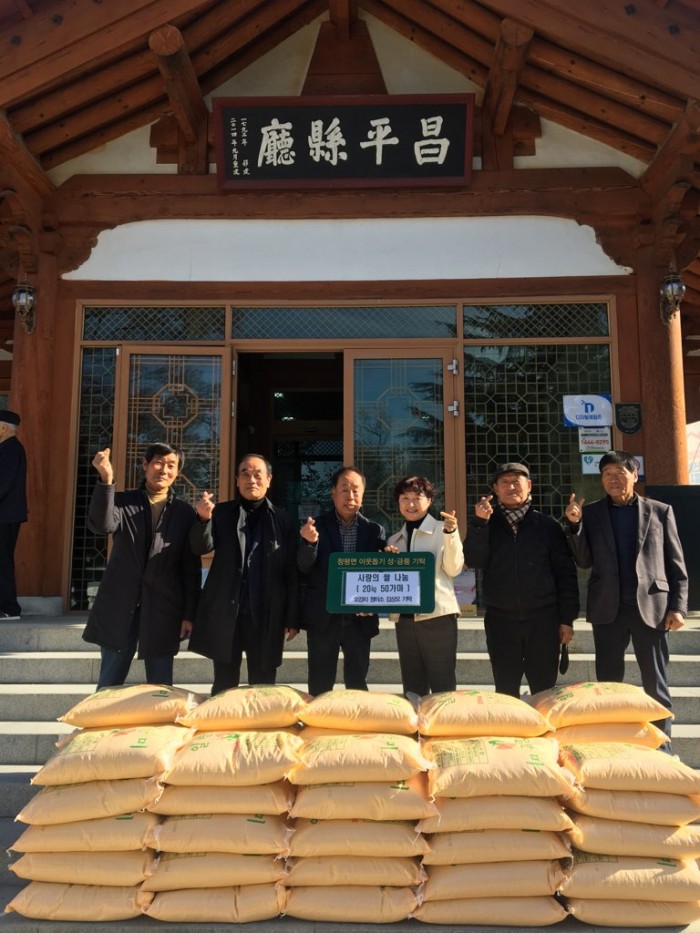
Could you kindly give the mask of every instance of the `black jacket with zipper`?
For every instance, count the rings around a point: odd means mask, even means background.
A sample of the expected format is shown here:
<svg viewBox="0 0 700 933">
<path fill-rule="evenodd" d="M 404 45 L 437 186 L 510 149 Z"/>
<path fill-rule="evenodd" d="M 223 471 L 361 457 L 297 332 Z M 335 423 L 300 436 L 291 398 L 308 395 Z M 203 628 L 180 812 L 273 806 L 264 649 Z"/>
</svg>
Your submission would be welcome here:
<svg viewBox="0 0 700 933">
<path fill-rule="evenodd" d="M 469 523 L 464 546 L 465 561 L 468 567 L 483 571 L 483 595 L 486 611 L 491 621 L 503 620 L 528 622 L 550 617 L 559 624 L 571 625 L 578 614 L 579 602 L 577 572 L 563 528 L 552 518 L 531 508 L 521 522 L 515 535 L 505 516 L 497 507 L 487 523 L 475 516 Z"/>
</svg>

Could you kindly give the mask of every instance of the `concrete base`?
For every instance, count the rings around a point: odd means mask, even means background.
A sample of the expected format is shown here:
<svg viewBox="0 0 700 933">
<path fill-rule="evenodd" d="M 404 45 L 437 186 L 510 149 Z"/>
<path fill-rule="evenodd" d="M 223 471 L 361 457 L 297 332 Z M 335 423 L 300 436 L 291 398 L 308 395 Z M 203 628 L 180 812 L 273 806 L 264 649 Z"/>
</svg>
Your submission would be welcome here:
<svg viewBox="0 0 700 933">
<path fill-rule="evenodd" d="M 35 616 L 48 617 L 59 616 L 63 614 L 63 602 L 62 597 L 58 596 L 41 597 L 37 596 L 19 596 L 18 601 L 22 610 L 22 616 Z"/>
</svg>

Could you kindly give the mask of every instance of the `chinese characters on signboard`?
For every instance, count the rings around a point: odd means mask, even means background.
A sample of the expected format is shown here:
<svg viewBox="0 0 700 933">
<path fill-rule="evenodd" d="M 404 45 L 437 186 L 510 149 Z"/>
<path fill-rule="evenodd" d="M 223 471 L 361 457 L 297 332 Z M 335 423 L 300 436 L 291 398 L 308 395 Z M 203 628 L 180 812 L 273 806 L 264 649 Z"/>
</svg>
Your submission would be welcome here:
<svg viewBox="0 0 700 933">
<path fill-rule="evenodd" d="M 374 185 L 466 184 L 470 180 L 473 144 L 473 95 L 393 96 L 380 97 L 300 98 L 243 98 L 214 100 L 218 177 L 221 188 L 327 185 L 361 186 Z"/>
</svg>

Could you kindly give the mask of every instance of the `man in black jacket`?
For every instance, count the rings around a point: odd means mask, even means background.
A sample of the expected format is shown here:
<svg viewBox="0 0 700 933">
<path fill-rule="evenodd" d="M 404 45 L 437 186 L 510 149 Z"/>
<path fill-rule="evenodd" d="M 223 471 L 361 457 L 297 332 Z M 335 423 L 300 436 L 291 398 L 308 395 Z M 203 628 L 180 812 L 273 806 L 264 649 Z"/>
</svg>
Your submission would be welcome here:
<svg viewBox="0 0 700 933">
<path fill-rule="evenodd" d="M 464 544 L 465 559 L 468 566 L 483 571 L 486 640 L 497 692 L 519 697 L 523 674 L 533 694 L 556 684 L 560 646 L 568 644 L 573 635 L 573 622 L 578 614 L 579 606 L 576 568 L 562 527 L 552 518 L 532 508 L 530 474 L 525 464 L 512 462 L 499 465 L 492 477 L 493 495 L 482 497 L 476 505 Z"/>
<path fill-rule="evenodd" d="M 100 478 L 93 492 L 88 514 L 88 527 L 97 534 L 112 534 L 112 550 L 83 634 L 84 640 L 100 645 L 102 662 L 97 687 L 123 685 L 138 645 L 138 657 L 145 660 L 147 683 L 171 685 L 173 680 L 173 658 L 178 653 L 180 641 L 190 635 L 201 579 L 201 562 L 189 547 L 189 531 L 196 518 L 193 506 L 175 497 L 171 488 L 182 466 L 182 453 L 170 444 L 156 442 L 147 448 L 142 462 L 144 481 L 138 489 L 116 493 L 109 448 L 98 452 L 92 462 Z"/>
<path fill-rule="evenodd" d="M 339 653 L 342 647 L 344 659 L 344 682 L 347 689 L 368 690 L 366 679 L 369 667 L 371 638 L 379 632 L 378 616 L 374 613 L 332 614 L 326 608 L 329 556 L 335 552 L 370 552 L 383 550 L 386 545 L 386 534 L 382 526 L 360 514 L 366 482 L 364 474 L 354 467 L 346 466 L 336 471 L 331 480 L 331 495 L 335 511 L 310 519 L 302 527 L 297 559 L 302 582 L 306 582 L 303 613 L 303 625 L 307 630 L 309 678 L 309 693 L 316 695 L 334 689 Z"/>
<path fill-rule="evenodd" d="M 197 517 L 190 534 L 191 547 L 198 555 L 216 551 L 199 602 L 189 649 L 214 660 L 213 695 L 239 685 L 242 656 L 245 651 L 249 684 L 275 684 L 277 667 L 282 663 L 284 638 L 291 640 L 298 632 L 298 593 L 296 559 L 296 526 L 283 510 L 278 509 L 266 496 L 273 478 L 270 461 L 258 454 L 248 454 L 238 464 L 236 480 L 238 495 L 234 500 L 215 505 L 210 494 L 205 491 L 196 505 Z"/>
<path fill-rule="evenodd" d="M 23 445 L 15 435 L 21 419 L 17 413 L 7 410 L 0 410 L 0 620 L 20 619 L 21 608 L 17 600 L 15 574 L 14 552 L 21 524 L 27 521 L 26 478 L 26 455 Z"/>
</svg>

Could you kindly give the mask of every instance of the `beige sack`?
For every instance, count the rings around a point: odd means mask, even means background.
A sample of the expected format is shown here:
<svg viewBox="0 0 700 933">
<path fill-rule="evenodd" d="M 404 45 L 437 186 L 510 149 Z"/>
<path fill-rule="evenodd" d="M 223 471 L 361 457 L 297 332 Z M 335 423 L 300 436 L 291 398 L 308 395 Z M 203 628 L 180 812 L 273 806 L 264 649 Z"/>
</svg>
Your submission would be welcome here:
<svg viewBox="0 0 700 933">
<path fill-rule="evenodd" d="M 273 884 L 284 879 L 286 875 L 285 861 L 273 855 L 247 855 L 225 852 L 202 852 L 198 853 L 163 853 L 160 858 L 153 874 L 143 882 L 142 891 L 157 892 L 196 888 L 229 887 L 243 885 Z"/>
<path fill-rule="evenodd" d="M 554 897 L 510 897 L 494 898 L 484 897 L 431 901 L 423 904 L 414 912 L 413 917 L 425 923 L 473 926 L 479 925 L 536 927 L 552 925 L 565 920 L 568 915 L 566 911 Z"/>
<path fill-rule="evenodd" d="M 282 779 L 297 761 L 297 751 L 303 743 L 300 738 L 285 731 L 280 730 L 271 732 L 257 731 L 238 732 L 216 731 L 199 733 L 179 751 L 171 765 L 164 773 L 163 778 L 168 784 L 193 786 L 198 784 L 242 786 L 268 784 Z"/>
<path fill-rule="evenodd" d="M 323 820 L 352 819 L 361 814 L 364 819 L 377 821 L 394 820 L 415 820 L 436 815 L 437 807 L 428 798 L 427 776 L 420 774 L 406 781 L 386 782 L 364 782 L 332 783 L 299 787 L 289 816 Z"/>
<path fill-rule="evenodd" d="M 560 886 L 560 893 L 568 897 L 661 901 L 700 901 L 700 869 L 695 861 L 686 862 L 667 858 L 649 858 L 630 856 L 596 855 L 574 850 L 574 863 L 570 873 Z"/>
<path fill-rule="evenodd" d="M 438 810 L 438 815 L 422 819 L 415 828 L 422 833 L 433 833 L 493 829 L 563 831 L 571 830 L 573 823 L 559 802 L 553 798 L 544 797 L 490 796 L 465 798 L 453 798 L 441 797 L 434 800 Z"/>
<path fill-rule="evenodd" d="M 286 781 L 278 781 L 258 786 L 210 786 L 206 785 L 180 786 L 166 786 L 163 790 L 162 795 L 146 808 L 151 812 L 163 815 L 188 815 L 221 813 L 278 815 L 288 812 L 294 801 L 295 788 Z"/>
<path fill-rule="evenodd" d="M 29 826 L 10 847 L 15 852 L 82 852 L 86 851 L 105 852 L 113 851 L 118 852 L 138 850 L 146 847 L 146 835 L 158 821 L 158 817 L 153 814 L 142 812 L 62 824 Z"/>
<path fill-rule="evenodd" d="M 557 833 L 543 831 L 496 830 L 442 833 L 430 836 L 430 852 L 423 857 L 423 865 L 438 865 L 463 864 L 569 858 L 572 851 L 563 836 Z"/>
<path fill-rule="evenodd" d="M 418 728 L 418 716 L 413 706 L 405 697 L 385 692 L 341 689 L 330 691 L 313 698 L 300 717 L 305 725 L 330 729 L 352 730 L 356 732 L 378 732 L 408 735 L 414 734 Z"/>
<path fill-rule="evenodd" d="M 154 849 L 165 852 L 186 853 L 211 852 L 224 852 L 244 854 L 268 854 L 287 855 L 289 851 L 289 840 L 292 830 L 282 816 L 214 814 L 165 817 L 162 823 L 155 826 L 147 838 L 148 844 Z"/>
<path fill-rule="evenodd" d="M 649 748 L 658 749 L 668 741 L 668 736 L 660 729 L 651 722 L 635 723 L 606 723 L 586 723 L 578 725 L 560 727 L 555 732 L 549 733 L 548 737 L 556 739 L 560 745 L 588 743 L 595 742 L 620 742 L 644 746 Z"/>
<path fill-rule="evenodd" d="M 353 735 L 336 735 L 325 737 L 318 737 L 303 743 L 298 752 L 298 762 L 287 775 L 291 783 L 305 785 L 357 781 L 391 781 L 406 780 L 418 773 L 435 766 L 422 755 L 418 742 L 409 736 L 384 733 L 366 733 Z"/>
<path fill-rule="evenodd" d="M 576 780 L 585 787 L 621 791 L 640 791 L 661 792 L 669 794 L 688 795 L 700 793 L 700 773 L 664 752 L 648 748 L 620 743 L 590 743 L 585 744 L 561 746 L 559 758 L 561 765 L 575 776 Z"/>
<path fill-rule="evenodd" d="M 625 927 L 629 928 L 685 926 L 700 920 L 700 901 L 682 902 L 661 902 L 645 900 L 608 900 L 569 898 L 567 904 L 570 913 L 581 922 L 609 927 Z"/>
<path fill-rule="evenodd" d="M 5 908 L 5 912 L 14 911 L 29 919 L 74 922 L 90 922 L 121 921 L 141 916 L 143 910 L 150 902 L 153 896 L 142 892 L 139 886 L 119 887 L 96 886 L 83 884 L 63 884 L 33 881 L 22 889 Z"/>
<path fill-rule="evenodd" d="M 397 887 L 403 887 L 420 884 L 425 880 L 426 876 L 417 859 L 398 857 L 387 858 L 381 857 L 346 856 L 313 856 L 306 858 L 291 858 L 288 864 L 289 871 L 284 883 L 288 887 L 318 886 L 322 887 L 351 886 L 368 886 L 375 885 Z"/>
<path fill-rule="evenodd" d="M 401 888 L 393 887 L 341 885 L 333 888 L 312 886 L 289 888 L 285 914 L 301 919 L 325 922 L 358 923 L 389 923 L 407 919 L 418 904 L 416 896 L 411 887 Z"/>
<path fill-rule="evenodd" d="M 154 871 L 154 853 L 150 851 L 133 851 L 131 852 L 113 852 L 30 853 L 24 855 L 8 867 L 19 877 L 35 881 L 53 882 L 63 884 L 98 885 L 120 887 L 129 887 L 140 883 Z"/>
<path fill-rule="evenodd" d="M 631 791 L 614 791 L 599 789 L 575 787 L 568 798 L 562 798 L 563 803 L 572 810 L 587 815 L 608 819 L 616 819 L 670 826 L 680 826 L 700 820 L 700 795 L 688 796 L 655 792 Z"/>
<path fill-rule="evenodd" d="M 511 696 L 485 690 L 469 689 L 445 693 L 428 695 L 422 699 L 418 712 L 420 734 L 428 736 L 508 736 L 531 737 L 543 735 L 550 728 L 547 720 L 535 709 L 522 700 Z"/>
<path fill-rule="evenodd" d="M 557 763 L 557 743 L 545 738 L 528 738 L 483 737 L 465 739 L 431 739 L 426 741 L 423 748 L 426 757 L 435 761 L 436 769 L 429 774 L 429 788 L 433 797 L 466 797 L 500 795 L 551 797 L 567 793 L 573 781 Z"/>
<path fill-rule="evenodd" d="M 234 887 L 188 889 L 157 893 L 151 903 L 143 912 L 148 916 L 158 920 L 185 923 L 248 923 L 273 919 L 283 912 L 286 902 L 286 890 L 280 885 L 263 884 Z"/>
<path fill-rule="evenodd" d="M 700 858 L 700 825 L 676 827 L 611 819 L 606 819 L 574 814 L 573 819 L 575 825 L 571 835 L 572 844 L 581 850 L 589 853 L 657 857 L 667 857 L 686 860 Z"/>
<path fill-rule="evenodd" d="M 435 865 L 428 868 L 428 877 L 423 889 L 423 901 L 453 900 L 467 898 L 488 898 L 550 896 L 556 893 L 566 874 L 558 860 L 530 860 L 480 864 Z"/>
<path fill-rule="evenodd" d="M 151 777 L 169 767 L 177 750 L 190 740 L 194 731 L 175 725 L 153 725 L 77 732 L 68 744 L 52 756 L 32 779 L 31 783 L 41 785 L 61 785 L 92 781 Z"/>
<path fill-rule="evenodd" d="M 291 726 L 299 721 L 301 712 L 307 707 L 307 697 L 295 689 L 285 685 L 264 685 L 233 688 L 206 699 L 195 708 L 177 718 L 183 725 L 195 727 L 199 731 L 242 730 L 255 730 Z"/>
<path fill-rule="evenodd" d="M 429 844 L 411 822 L 380 822 L 368 820 L 320 820 L 296 819 L 290 845 L 290 855 L 294 857 L 331 856 L 369 856 L 386 858 L 420 856 L 429 851 Z"/>
<path fill-rule="evenodd" d="M 103 728 L 107 727 L 172 723 L 195 707 L 201 698 L 190 691 L 172 686 L 144 684 L 134 684 L 114 687 L 106 687 L 82 699 L 58 720 L 80 728 Z"/>
<path fill-rule="evenodd" d="M 569 685 L 560 685 L 533 695 L 529 699 L 530 704 L 546 718 L 554 729 L 566 726 L 587 723 L 618 722 L 648 722 L 672 717 L 672 713 L 657 701 L 645 693 L 641 687 L 625 683 L 609 682 L 585 682 Z"/>
<path fill-rule="evenodd" d="M 154 778 L 132 778 L 134 779 L 93 781 L 75 784 L 44 786 L 22 809 L 15 819 L 22 822 L 35 825 L 48 825 L 108 817 L 143 810 L 155 801 L 162 794 L 163 786 Z"/>
</svg>

